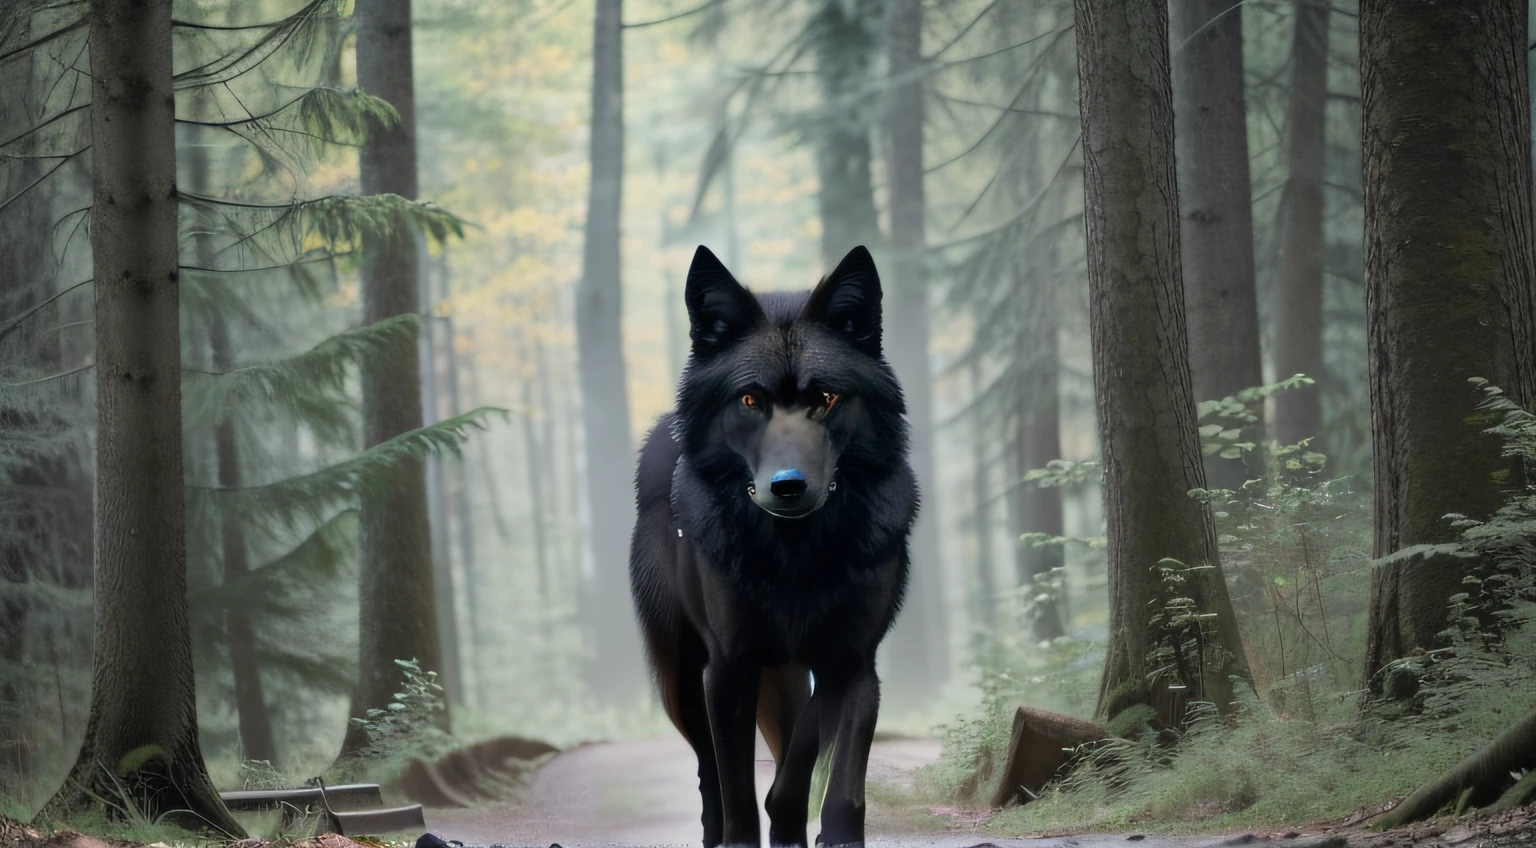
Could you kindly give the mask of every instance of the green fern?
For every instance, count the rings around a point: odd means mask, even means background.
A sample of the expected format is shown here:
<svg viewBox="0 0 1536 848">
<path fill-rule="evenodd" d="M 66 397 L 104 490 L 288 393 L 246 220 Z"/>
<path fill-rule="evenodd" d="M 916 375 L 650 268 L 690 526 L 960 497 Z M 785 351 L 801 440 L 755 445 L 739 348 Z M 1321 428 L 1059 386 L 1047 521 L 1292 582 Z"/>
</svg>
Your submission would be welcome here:
<svg viewBox="0 0 1536 848">
<path fill-rule="evenodd" d="M 276 527 L 291 530 L 306 522 L 319 525 L 330 512 L 355 504 L 361 493 L 383 494 L 393 482 L 392 472 L 406 462 L 420 460 L 429 455 L 458 456 L 472 429 L 483 429 L 491 415 L 506 415 L 506 410 L 486 407 L 474 410 L 455 417 L 402 434 L 379 444 L 352 458 L 312 473 L 278 481 L 232 489 L 198 486 L 188 487 L 188 501 L 215 501 L 217 512 L 255 517 Z"/>
</svg>

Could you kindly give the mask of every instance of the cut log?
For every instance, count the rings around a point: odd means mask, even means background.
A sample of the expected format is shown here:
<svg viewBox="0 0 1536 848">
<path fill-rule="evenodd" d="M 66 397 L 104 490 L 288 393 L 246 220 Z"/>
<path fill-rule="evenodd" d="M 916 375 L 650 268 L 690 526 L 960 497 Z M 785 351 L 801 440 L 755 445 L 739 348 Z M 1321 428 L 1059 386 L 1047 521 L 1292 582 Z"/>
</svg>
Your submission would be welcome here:
<svg viewBox="0 0 1536 848">
<path fill-rule="evenodd" d="M 992 800 L 992 806 L 1001 807 L 1032 800 L 1068 761 L 1078 746 L 1111 738 L 1109 731 L 1094 723 L 1021 705 L 1016 711 L 1006 758 L 1002 771 L 1002 780 Z"/>
</svg>

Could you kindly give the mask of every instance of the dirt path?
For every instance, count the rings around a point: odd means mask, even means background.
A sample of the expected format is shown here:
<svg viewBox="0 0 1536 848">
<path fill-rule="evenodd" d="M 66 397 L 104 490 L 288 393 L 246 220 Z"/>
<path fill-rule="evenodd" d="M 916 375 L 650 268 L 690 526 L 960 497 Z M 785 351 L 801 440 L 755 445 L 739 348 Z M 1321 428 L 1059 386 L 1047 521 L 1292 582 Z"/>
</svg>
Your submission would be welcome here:
<svg viewBox="0 0 1536 848">
<path fill-rule="evenodd" d="M 517 800 L 465 809 L 427 811 L 428 828 L 443 838 L 473 845 L 548 846 L 556 842 L 565 848 L 596 846 L 698 846 L 701 838 L 695 759 L 682 739 L 670 739 L 589 744 L 561 753 L 542 768 Z M 982 833 L 962 819 L 931 815 L 927 807 L 900 804 L 912 791 L 914 771 L 938 757 L 939 743 L 929 740 L 889 739 L 878 741 L 871 753 L 868 837 L 870 845 L 894 848 L 965 848 L 986 843 L 997 848 L 1208 848 L 1245 843 L 1230 837 L 1128 839 L 1126 835 L 1084 835 L 1065 838 L 1029 840 L 1001 839 Z M 757 786 L 760 805 L 773 776 L 772 759 L 759 743 Z M 1324 848 L 1314 841 L 1266 840 L 1265 848 Z"/>
<path fill-rule="evenodd" d="M 428 810 L 428 828 L 440 836 L 469 844 L 546 845 L 557 842 L 567 848 L 589 845 L 695 845 L 701 837 L 696 762 L 691 750 L 681 739 L 587 744 L 560 754 L 541 769 L 516 801 L 461 810 Z M 935 740 L 900 740 L 877 741 L 871 756 L 869 780 L 889 792 L 910 793 L 915 770 L 937 758 L 939 749 Z M 759 742 L 757 786 L 760 805 L 774 774 L 772 759 Z M 913 844 L 948 845 L 949 841 L 923 841 Z M 871 821 L 871 832 L 878 830 L 879 821 Z M 956 845 L 975 844 L 962 838 Z"/>
</svg>

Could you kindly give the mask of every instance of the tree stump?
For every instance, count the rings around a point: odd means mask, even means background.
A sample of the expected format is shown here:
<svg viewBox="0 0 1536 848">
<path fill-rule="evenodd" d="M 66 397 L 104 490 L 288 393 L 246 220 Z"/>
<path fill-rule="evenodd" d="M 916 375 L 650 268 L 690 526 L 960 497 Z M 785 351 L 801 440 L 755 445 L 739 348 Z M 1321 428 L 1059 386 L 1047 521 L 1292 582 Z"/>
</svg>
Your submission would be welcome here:
<svg viewBox="0 0 1536 848">
<path fill-rule="evenodd" d="M 1016 711 L 1001 782 L 992 800 L 992 806 L 1001 807 L 1032 800 L 1070 758 L 1074 749 L 1081 745 L 1110 738 L 1111 733 L 1094 723 L 1021 705 Z"/>
</svg>

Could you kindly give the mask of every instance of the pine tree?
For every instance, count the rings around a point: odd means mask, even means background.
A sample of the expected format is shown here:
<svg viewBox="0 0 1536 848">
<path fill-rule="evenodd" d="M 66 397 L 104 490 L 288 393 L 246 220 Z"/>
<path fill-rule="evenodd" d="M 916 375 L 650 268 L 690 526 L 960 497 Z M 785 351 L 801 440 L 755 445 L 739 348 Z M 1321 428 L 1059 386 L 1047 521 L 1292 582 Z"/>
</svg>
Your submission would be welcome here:
<svg viewBox="0 0 1536 848">
<path fill-rule="evenodd" d="M 396 660 L 416 659 L 424 669 L 442 672 L 443 648 L 435 592 L 452 588 L 435 586 L 423 466 L 408 458 L 392 469 L 389 484 L 362 495 L 362 551 L 359 680 L 352 711 L 354 718 L 390 703 L 400 681 Z M 389 194 L 415 201 L 417 184 L 410 0 L 361 0 L 357 4 L 357 71 L 360 88 L 392 104 L 398 117 L 388 126 L 374 124 L 359 159 L 363 194 Z M 417 327 L 412 322 L 378 357 L 362 364 L 363 444 L 368 449 L 423 427 Z M 400 227 L 362 266 L 363 318 L 369 325 L 420 312 L 419 248 L 408 231 Z M 343 746 L 343 756 L 361 751 L 368 741 L 360 726 L 353 724 Z"/>
<path fill-rule="evenodd" d="M 243 831 L 226 810 L 206 774 L 198 738 L 190 627 L 188 623 L 180 418 L 176 158 L 172 88 L 171 3 L 101 0 L 90 9 L 94 201 L 91 232 L 96 284 L 96 367 L 98 404 L 95 655 L 89 727 L 69 780 L 44 810 L 54 819 L 91 804 L 91 792 L 113 798 L 112 785 L 124 786 L 147 815 L 173 814 L 185 823 L 239 836 Z"/>
<path fill-rule="evenodd" d="M 630 415 L 622 346 L 622 290 L 620 240 L 624 145 L 622 0 L 598 0 L 593 34 L 592 121 L 590 149 L 591 175 L 581 279 L 577 291 L 576 320 L 586 464 L 585 477 L 592 576 L 584 592 L 584 617 L 595 640 L 595 653 L 588 680 L 595 693 L 610 704 L 628 706 L 645 691 L 645 668 L 628 595 L 628 541 L 634 521 L 633 486 L 634 453 L 629 426 Z"/>
<path fill-rule="evenodd" d="M 1175 0 L 1170 7 L 1174 53 L 1172 73 L 1180 213 L 1181 252 L 1192 386 L 1197 401 L 1219 400 L 1263 384 L 1255 271 L 1246 103 L 1244 93 L 1242 8 L 1226 0 Z M 1248 451 L 1246 463 L 1211 454 L 1204 462 L 1211 487 L 1236 490 L 1248 479 L 1262 477 L 1264 461 L 1260 451 Z M 1244 433 L 1248 441 L 1263 442 L 1262 433 Z"/>
<path fill-rule="evenodd" d="M 1277 302 L 1274 357 L 1276 372 L 1281 378 L 1300 373 L 1317 380 L 1327 379 L 1323 372 L 1324 180 L 1328 58 L 1329 4 L 1320 0 L 1295 0 L 1289 99 L 1286 124 L 1286 183 L 1281 203 L 1282 287 Z M 1307 391 L 1282 392 L 1275 397 L 1274 436 L 1280 445 L 1289 445 L 1322 435 L 1321 384 Z"/>
<path fill-rule="evenodd" d="M 1377 672 L 1389 661 L 1438 644 L 1451 596 L 1461 591 L 1462 566 L 1423 547 L 1456 540 L 1449 513 L 1484 521 L 1502 505 L 1507 487 L 1522 482 L 1522 464 L 1504 455 L 1499 441 L 1476 425 L 1471 378 L 1487 379 L 1527 407 L 1536 391 L 1536 259 L 1533 255 L 1532 171 L 1526 4 L 1515 0 L 1480 0 L 1450 5 L 1364 1 L 1360 7 L 1361 61 L 1364 101 L 1366 267 L 1375 481 L 1375 555 L 1383 560 L 1373 569 L 1365 678 L 1374 691 L 1381 686 Z"/>
<path fill-rule="evenodd" d="M 1246 664 L 1231 604 L 1220 572 L 1210 510 L 1189 493 L 1205 486 L 1190 377 L 1181 268 L 1166 5 L 1156 0 L 1076 0 L 1076 12 L 1095 389 L 1102 455 L 1109 557 L 1110 635 L 1097 712 L 1108 718 L 1135 704 L 1166 705 L 1162 693 L 1174 682 L 1193 688 L 1197 699 L 1231 705 L 1230 676 L 1246 676 Z M 1215 613 L 1215 630 L 1192 652 L 1188 644 L 1204 613 Z M 1148 679 L 1157 652 L 1166 650 L 1177 673 Z M 1178 724 L 1184 716 L 1165 714 L 1162 721 Z M 1192 599 L 1192 608 L 1178 605 L 1178 598 Z"/>
<path fill-rule="evenodd" d="M 890 181 L 890 243 L 895 266 L 887 273 L 892 281 L 885 322 L 897 344 L 887 345 L 886 355 L 902 385 L 910 431 L 910 461 L 918 480 L 931 492 L 937 488 L 932 411 L 932 378 L 929 351 L 929 303 L 926 264 L 927 241 L 924 157 L 925 95 L 922 43 L 924 16 L 920 0 L 887 0 L 884 8 L 886 49 L 892 86 L 885 123 Z M 870 35 L 857 30 L 869 26 L 868 19 L 833 22 L 833 3 L 822 12 L 828 28 L 818 68 L 830 121 L 850 124 L 840 134 L 826 133 L 818 155 L 823 179 L 836 175 L 837 181 L 822 186 L 823 254 L 841 257 L 853 244 L 878 237 L 867 149 L 867 135 L 858 137 L 855 87 L 869 74 L 868 68 L 841 67 L 843 60 L 852 63 Z M 902 659 L 886 673 L 893 697 L 910 704 L 923 702 L 948 675 L 948 657 L 937 525 L 938 498 L 928 497 L 913 530 L 911 544 L 913 564 L 909 603 L 890 638 L 892 653 Z M 882 10 L 867 4 L 856 9 L 859 15 L 876 15 Z"/>
</svg>

